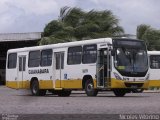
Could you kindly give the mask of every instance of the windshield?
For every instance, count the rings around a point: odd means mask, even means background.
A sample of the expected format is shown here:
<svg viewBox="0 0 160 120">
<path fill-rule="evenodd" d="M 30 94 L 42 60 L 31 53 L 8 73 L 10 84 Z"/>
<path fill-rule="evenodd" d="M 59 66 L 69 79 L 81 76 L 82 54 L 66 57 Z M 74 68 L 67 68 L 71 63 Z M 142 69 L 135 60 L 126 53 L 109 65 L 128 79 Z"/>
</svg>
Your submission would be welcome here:
<svg viewBox="0 0 160 120">
<path fill-rule="evenodd" d="M 142 44 L 141 48 L 139 45 L 139 47 L 132 45 L 132 47 L 127 45 L 122 45 L 120 46 L 116 46 L 115 49 L 114 63 L 115 67 L 122 75 L 127 76 L 134 77 L 138 76 L 141 77 L 145 76 L 146 73 L 148 69 L 148 62 L 147 53 L 146 49 L 143 48 L 145 48 Z"/>
</svg>

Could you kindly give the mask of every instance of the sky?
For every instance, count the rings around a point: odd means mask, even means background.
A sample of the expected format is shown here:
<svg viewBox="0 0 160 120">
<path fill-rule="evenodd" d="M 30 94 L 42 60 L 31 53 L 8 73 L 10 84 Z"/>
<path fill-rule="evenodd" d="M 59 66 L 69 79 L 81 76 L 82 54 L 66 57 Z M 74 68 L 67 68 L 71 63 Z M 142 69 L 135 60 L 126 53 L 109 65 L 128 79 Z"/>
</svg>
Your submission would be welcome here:
<svg viewBox="0 0 160 120">
<path fill-rule="evenodd" d="M 111 10 L 115 16 L 119 19 L 119 25 L 123 27 L 125 31 L 126 34 L 136 34 L 136 29 L 138 25 L 142 24 L 146 24 L 156 29 L 160 29 L 160 0 L 0 0 L 0 33 L 14 33 L 35 32 L 43 32 L 44 27 L 51 21 L 57 19 L 59 15 L 60 8 L 64 7 L 65 6 L 74 7 L 78 7 L 84 10 L 85 11 L 89 11 L 93 9 L 96 10 Z"/>
</svg>

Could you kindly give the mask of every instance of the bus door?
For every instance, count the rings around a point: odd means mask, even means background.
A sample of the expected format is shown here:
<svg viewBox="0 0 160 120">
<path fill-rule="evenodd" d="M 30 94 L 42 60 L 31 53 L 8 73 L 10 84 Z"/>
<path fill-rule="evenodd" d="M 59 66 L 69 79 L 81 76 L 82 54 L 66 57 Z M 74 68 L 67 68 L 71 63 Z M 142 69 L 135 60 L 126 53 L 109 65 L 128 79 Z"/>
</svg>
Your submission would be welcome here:
<svg viewBox="0 0 160 120">
<path fill-rule="evenodd" d="M 98 54 L 96 55 L 98 55 L 97 60 L 97 88 L 107 88 L 110 83 L 109 84 L 110 78 L 110 58 L 108 49 L 104 48 L 106 49 L 103 48 L 103 49 L 98 50 Z"/>
<path fill-rule="evenodd" d="M 19 88 L 24 88 L 25 87 L 24 84 L 24 73 L 26 70 L 26 55 L 18 55 L 18 76 L 17 80 L 18 84 L 17 83 L 18 87 Z"/>
<path fill-rule="evenodd" d="M 55 85 L 56 88 L 61 88 L 62 86 L 63 75 L 64 63 L 64 52 L 56 52 L 54 53 L 55 59 L 55 77 L 56 83 L 55 82 L 56 87 Z"/>
</svg>

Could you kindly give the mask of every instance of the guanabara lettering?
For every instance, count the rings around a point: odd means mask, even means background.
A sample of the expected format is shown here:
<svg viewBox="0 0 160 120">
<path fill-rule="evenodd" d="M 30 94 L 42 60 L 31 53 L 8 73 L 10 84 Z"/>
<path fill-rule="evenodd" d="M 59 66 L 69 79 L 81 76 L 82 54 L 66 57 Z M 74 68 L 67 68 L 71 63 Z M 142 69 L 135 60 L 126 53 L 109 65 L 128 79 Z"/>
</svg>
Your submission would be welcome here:
<svg viewBox="0 0 160 120">
<path fill-rule="evenodd" d="M 38 74 L 49 73 L 49 70 L 47 69 L 37 69 L 33 70 L 29 70 L 28 73 L 31 74 Z"/>
</svg>

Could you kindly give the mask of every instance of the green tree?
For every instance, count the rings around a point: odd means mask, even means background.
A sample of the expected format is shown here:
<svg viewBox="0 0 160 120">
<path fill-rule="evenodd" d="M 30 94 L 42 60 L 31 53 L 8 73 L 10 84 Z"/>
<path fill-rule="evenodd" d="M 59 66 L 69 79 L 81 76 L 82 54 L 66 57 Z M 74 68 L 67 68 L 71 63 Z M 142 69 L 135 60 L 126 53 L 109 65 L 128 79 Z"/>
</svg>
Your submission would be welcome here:
<svg viewBox="0 0 160 120">
<path fill-rule="evenodd" d="M 79 8 L 74 7 L 74 8 L 67 7 L 63 7 L 62 9 L 61 7 L 60 14 L 58 20 L 54 20 L 47 24 L 44 30 L 43 36 L 44 36 L 40 42 L 40 44 L 48 44 L 62 42 L 74 41 L 88 39 L 106 37 L 111 37 L 121 35 L 125 32 L 121 26 L 119 26 L 119 21 L 115 15 L 109 10 L 99 11 L 92 10 L 88 12 L 86 12 Z"/>
<path fill-rule="evenodd" d="M 143 40 L 145 40 L 147 44 L 148 50 L 160 50 L 160 30 L 157 30 L 153 28 L 150 27 L 152 26 L 146 25 L 142 24 L 144 25 L 139 25 L 137 28 L 137 38 Z"/>
<path fill-rule="evenodd" d="M 138 39 L 142 39 L 147 31 L 151 29 L 152 28 L 148 25 L 142 24 L 138 26 L 137 27 L 137 37 Z"/>
</svg>

